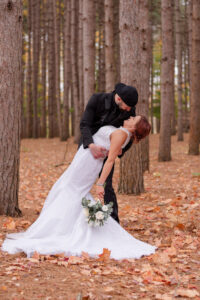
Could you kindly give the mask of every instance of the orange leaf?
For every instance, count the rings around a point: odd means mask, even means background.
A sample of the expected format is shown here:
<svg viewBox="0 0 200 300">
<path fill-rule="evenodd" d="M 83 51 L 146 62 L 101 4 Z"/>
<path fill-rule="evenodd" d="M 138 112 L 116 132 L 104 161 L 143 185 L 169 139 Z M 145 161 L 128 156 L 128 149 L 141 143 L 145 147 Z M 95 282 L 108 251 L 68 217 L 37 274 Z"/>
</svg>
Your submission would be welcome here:
<svg viewBox="0 0 200 300">
<path fill-rule="evenodd" d="M 184 224 L 180 223 L 176 225 L 177 228 L 181 230 L 184 230 L 185 228 Z"/>
<path fill-rule="evenodd" d="M 16 225 L 14 220 L 12 218 L 8 218 L 8 219 L 3 225 L 4 228 L 11 230 L 15 229 Z"/>
<path fill-rule="evenodd" d="M 70 256 L 68 262 L 70 264 L 76 264 L 74 265 L 79 264 L 83 263 L 83 258 L 74 256 Z"/>
<path fill-rule="evenodd" d="M 88 253 L 83 251 L 82 250 L 82 254 L 81 254 L 83 258 L 88 259 L 86 260 L 90 259 L 90 257 Z"/>
<path fill-rule="evenodd" d="M 111 251 L 106 248 L 103 248 L 103 253 L 101 254 L 99 254 L 99 258 L 98 261 L 102 261 L 107 260 L 110 258 Z"/>
</svg>

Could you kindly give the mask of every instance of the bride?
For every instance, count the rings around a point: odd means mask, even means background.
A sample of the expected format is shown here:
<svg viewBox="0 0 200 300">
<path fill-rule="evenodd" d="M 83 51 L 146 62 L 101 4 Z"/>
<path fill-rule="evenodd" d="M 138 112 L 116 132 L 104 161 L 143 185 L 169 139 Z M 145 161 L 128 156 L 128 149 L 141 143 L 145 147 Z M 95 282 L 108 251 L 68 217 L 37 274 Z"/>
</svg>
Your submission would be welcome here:
<svg viewBox="0 0 200 300">
<path fill-rule="evenodd" d="M 98 176 L 102 167 L 104 158 L 95 159 L 88 148 L 84 149 L 82 145 L 77 152 L 71 164 L 52 187 L 45 201 L 44 205 L 40 214 L 36 221 L 24 232 L 8 234 L 2 246 L 2 250 L 12 254 L 19 252 L 25 252 L 29 258 L 36 251 L 41 254 L 46 255 L 63 253 L 68 256 L 74 255 L 80 256 L 82 251 L 86 252 L 92 257 L 96 257 L 102 252 L 103 248 L 108 248 L 111 252 L 110 257 L 115 259 L 136 258 L 154 253 L 156 248 L 133 237 L 126 231 L 110 216 L 103 227 L 90 227 L 86 221 L 81 203 L 83 196 L 95 203 L 90 191 Z M 116 158 L 131 139 L 136 143 L 150 133 L 150 125 L 145 117 L 141 116 L 136 116 L 124 121 L 123 127 L 117 128 L 113 126 L 103 126 L 93 135 L 94 143 L 103 146 L 108 152 L 108 158 L 103 168 L 101 175 L 96 184 L 96 189 L 98 196 L 102 198 L 104 193 L 103 185 L 113 165 Z"/>
</svg>

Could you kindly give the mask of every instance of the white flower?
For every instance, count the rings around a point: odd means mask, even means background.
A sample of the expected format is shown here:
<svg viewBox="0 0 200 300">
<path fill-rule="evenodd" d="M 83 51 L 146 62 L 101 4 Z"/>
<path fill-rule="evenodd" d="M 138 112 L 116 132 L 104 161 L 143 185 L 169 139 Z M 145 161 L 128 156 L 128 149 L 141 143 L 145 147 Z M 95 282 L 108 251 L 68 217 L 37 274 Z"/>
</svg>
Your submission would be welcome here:
<svg viewBox="0 0 200 300">
<path fill-rule="evenodd" d="M 95 214 L 97 220 L 101 220 L 104 219 L 104 215 L 103 212 L 99 211 Z"/>
<path fill-rule="evenodd" d="M 88 205 L 88 207 L 92 207 L 93 205 L 94 204 L 90 202 Z"/>
<path fill-rule="evenodd" d="M 86 217 L 90 216 L 89 215 L 89 211 L 88 208 L 84 208 L 83 210 Z"/>
<path fill-rule="evenodd" d="M 108 211 L 108 209 L 107 205 L 103 205 L 102 208 L 102 209 L 104 212 Z"/>
</svg>

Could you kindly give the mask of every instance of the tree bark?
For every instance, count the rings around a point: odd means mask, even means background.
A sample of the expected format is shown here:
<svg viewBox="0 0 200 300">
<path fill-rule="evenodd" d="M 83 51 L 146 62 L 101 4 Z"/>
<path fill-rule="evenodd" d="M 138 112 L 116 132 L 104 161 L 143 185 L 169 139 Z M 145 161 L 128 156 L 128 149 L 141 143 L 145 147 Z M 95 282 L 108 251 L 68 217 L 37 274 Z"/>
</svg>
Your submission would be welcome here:
<svg viewBox="0 0 200 300">
<path fill-rule="evenodd" d="M 176 53 L 178 72 L 178 82 L 177 86 L 178 106 L 178 120 L 177 139 L 179 141 L 183 141 L 183 123 L 182 118 L 183 120 L 182 111 L 182 34 L 181 30 L 182 26 L 181 22 L 180 5 L 180 1 L 178 0 L 175 1 L 175 6 L 176 34 Z"/>
<path fill-rule="evenodd" d="M 49 138 L 51 138 L 55 136 L 55 119 L 54 114 L 55 114 L 54 110 L 55 104 L 54 106 L 55 94 L 55 79 L 54 75 L 55 71 L 55 53 L 54 42 L 53 21 L 53 5 L 52 0 L 48 4 L 48 132 Z"/>
<path fill-rule="evenodd" d="M 21 100 L 22 94 L 21 87 L 22 65 L 22 5 L 21 1 L 13 0 L 14 1 L 1 0 L 0 7 L 0 34 L 1 38 L 0 51 L 0 64 L 1 74 L 0 85 L 1 89 L 0 98 L 0 104 L 1 108 L 0 113 L 0 167 L 0 214 L 4 214 L 12 216 L 20 215 L 21 211 L 19 210 L 18 203 L 19 175 L 20 151 Z"/>
<path fill-rule="evenodd" d="M 89 99 L 94 92 L 95 88 L 95 45 L 94 41 L 95 37 L 95 26 L 94 1 L 92 0 L 83 0 L 83 55 L 84 77 L 84 107 L 87 104 Z"/>
<path fill-rule="evenodd" d="M 200 81 L 199 83 L 200 75 L 200 55 L 199 57 L 200 49 L 200 4 L 199 0 L 193 0 L 192 17 L 192 55 L 191 70 L 192 92 L 191 104 L 190 121 L 189 145 L 189 155 L 199 155 L 200 132 L 200 96 L 199 98 L 200 92 Z"/>
<path fill-rule="evenodd" d="M 150 49 L 149 48 L 148 26 L 149 22 L 148 15 L 148 1 L 144 0 L 140 1 L 124 0 L 120 0 L 120 57 L 121 81 L 136 87 L 138 91 L 140 100 L 137 106 L 137 114 L 144 113 L 142 114 L 147 114 L 147 104 L 149 93 L 149 82 L 150 62 L 148 54 Z M 144 191 L 143 174 L 142 143 L 135 145 L 134 144 L 128 152 L 120 159 L 120 176 L 119 191 L 123 193 L 131 193 L 138 194 Z"/>
<path fill-rule="evenodd" d="M 32 97 L 32 53 L 31 49 L 32 45 L 31 31 L 32 27 L 32 17 L 31 8 L 32 10 L 31 4 L 31 0 L 29 0 L 28 3 L 28 16 L 27 20 L 28 24 L 28 61 L 27 80 L 27 116 L 26 114 L 27 122 L 27 137 L 30 138 L 33 136 L 33 113 L 32 102 L 33 104 Z"/>
<path fill-rule="evenodd" d="M 106 87 L 105 70 L 105 21 L 104 23 L 105 17 L 104 4 L 104 0 L 98 0 L 100 1 L 96 2 L 97 12 L 97 32 L 99 32 L 98 43 L 98 45 L 96 47 L 97 66 L 98 70 L 97 77 L 97 86 L 96 91 L 99 92 L 105 92 Z"/>
<path fill-rule="evenodd" d="M 64 5 L 64 32 L 63 36 L 64 40 L 64 86 L 63 110 L 63 133 L 62 140 L 66 140 L 69 136 L 69 99 L 70 79 L 70 68 L 71 70 L 70 63 L 70 2 L 67 0 L 65 0 Z"/>
<path fill-rule="evenodd" d="M 113 11 L 114 9 L 113 0 L 105 0 L 104 5 L 105 3 L 105 67 L 106 87 L 106 91 L 109 92 L 113 90 L 115 85 L 114 58 L 114 31 L 113 27 L 114 23 L 114 18 Z"/>
<path fill-rule="evenodd" d="M 80 139 L 80 110 L 79 92 L 78 81 L 78 63 L 77 56 L 78 58 L 77 47 L 77 32 L 78 28 L 77 23 L 77 15 L 78 7 L 75 0 L 71 0 L 71 58 L 72 78 L 72 87 L 74 106 L 73 104 L 74 110 L 74 119 L 75 117 L 74 124 L 74 139 L 75 143 L 78 143 Z"/>
<path fill-rule="evenodd" d="M 79 85 L 78 83 L 79 89 L 79 93 L 80 109 L 81 115 L 84 109 L 84 105 L 83 90 L 83 51 L 83 0 L 79 0 L 79 4 L 78 25 L 79 23 L 78 32 L 78 67 Z"/>
<path fill-rule="evenodd" d="M 42 35 L 41 33 L 42 39 L 42 87 L 41 114 L 41 137 L 46 137 L 46 95 L 46 58 L 47 46 L 46 37 L 47 33 L 46 16 L 46 11 L 47 5 L 46 7 L 46 2 L 43 2 L 42 11 Z"/>
<path fill-rule="evenodd" d="M 171 121 L 172 103 L 173 95 L 174 75 L 173 77 L 174 70 L 173 66 L 174 66 L 173 41 L 173 9 L 172 0 L 162 0 L 162 52 L 161 77 L 161 124 L 160 133 L 159 152 L 158 161 L 167 161 L 171 160 Z"/>
<path fill-rule="evenodd" d="M 61 99 L 60 90 L 60 21 L 59 23 L 60 16 L 58 16 L 57 11 L 57 1 L 55 0 L 53 0 L 53 17 L 54 37 L 54 45 L 55 51 L 54 49 L 55 57 L 55 97 L 57 109 L 57 121 L 59 136 L 61 139 L 62 135 L 62 121 L 61 106 L 61 102 L 60 97 Z"/>
<path fill-rule="evenodd" d="M 38 138 L 38 101 L 38 82 L 39 62 L 40 42 L 40 0 L 35 0 L 37 1 L 32 1 L 32 22 L 33 28 L 32 26 L 33 32 L 33 84 L 32 88 L 33 88 L 32 92 L 33 98 L 33 136 L 34 138 Z"/>
</svg>

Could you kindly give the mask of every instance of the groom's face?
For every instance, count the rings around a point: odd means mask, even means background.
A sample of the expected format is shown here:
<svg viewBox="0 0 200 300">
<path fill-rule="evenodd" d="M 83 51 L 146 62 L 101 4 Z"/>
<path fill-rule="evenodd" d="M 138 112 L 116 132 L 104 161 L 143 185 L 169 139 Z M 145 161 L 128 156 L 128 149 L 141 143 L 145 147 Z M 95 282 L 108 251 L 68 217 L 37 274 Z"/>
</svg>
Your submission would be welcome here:
<svg viewBox="0 0 200 300">
<path fill-rule="evenodd" d="M 121 110 L 130 111 L 131 109 L 131 107 L 127 105 L 126 104 L 118 95 L 119 94 L 115 94 L 115 101 L 117 105 L 118 105 Z"/>
</svg>

